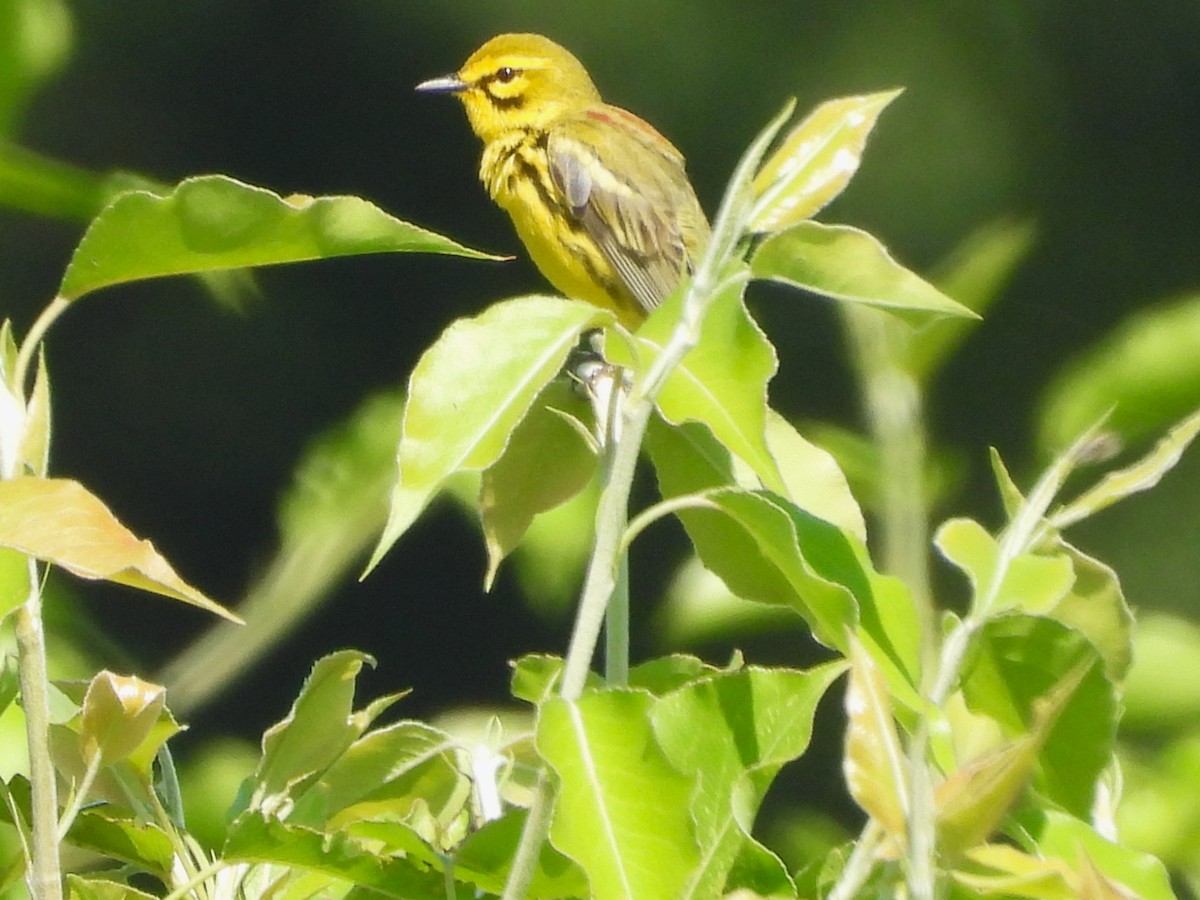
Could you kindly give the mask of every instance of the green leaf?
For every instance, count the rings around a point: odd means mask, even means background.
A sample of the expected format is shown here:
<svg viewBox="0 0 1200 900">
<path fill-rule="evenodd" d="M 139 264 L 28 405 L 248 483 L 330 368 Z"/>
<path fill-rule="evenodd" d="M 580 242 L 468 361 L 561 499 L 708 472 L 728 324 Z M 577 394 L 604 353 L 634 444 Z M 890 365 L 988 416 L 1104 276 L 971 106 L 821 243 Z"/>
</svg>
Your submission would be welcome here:
<svg viewBox="0 0 1200 900">
<path fill-rule="evenodd" d="M 462 810 L 470 788 L 454 757 L 456 746 L 446 733 L 420 722 L 405 721 L 371 732 L 358 739 L 334 760 L 311 786 L 297 797 L 295 811 L 288 817 L 290 821 L 317 827 L 344 828 L 347 823 L 382 817 L 403 821 L 418 804 L 445 828 Z"/>
<path fill-rule="evenodd" d="M 972 583 L 973 595 L 976 599 L 991 586 L 999 568 L 1003 566 L 999 584 L 995 589 L 988 612 L 998 613 L 1013 609 L 1030 613 L 1045 613 L 1050 611 L 1068 594 L 1075 580 L 1074 570 L 1070 559 L 1062 553 L 1046 554 L 1024 553 L 1011 560 L 1001 561 L 999 544 L 981 525 L 970 519 L 952 519 L 942 525 L 935 536 L 934 543 L 943 556 L 966 574 Z"/>
<path fill-rule="evenodd" d="M 181 579 L 149 541 L 138 539 L 119 522 L 102 502 L 79 483 L 71 480 L 23 477 L 0 481 L 0 545 L 65 569 L 82 578 L 108 580 L 182 601 L 234 621 L 240 621 L 237 617 Z"/>
<path fill-rule="evenodd" d="M 695 839 L 699 842 L 701 864 L 692 871 L 684 889 L 671 897 L 720 897 L 728 875 L 747 842 L 759 805 L 780 767 L 804 753 L 811 737 L 813 717 L 817 704 L 834 679 L 844 671 L 842 663 L 831 663 L 806 672 L 752 667 L 714 674 L 675 690 L 654 705 L 651 715 L 659 745 L 676 771 L 695 773 L 697 783 L 690 800 Z"/>
<path fill-rule="evenodd" d="M 981 843 L 993 833 L 1006 816 L 1034 773 L 1039 754 L 1088 672 L 1094 671 L 1090 659 L 1085 657 L 1031 705 L 1029 729 L 985 756 L 969 763 L 953 773 L 935 789 L 939 851 L 950 856 L 955 856 Z"/>
<path fill-rule="evenodd" d="M 869 583 L 848 536 L 832 525 L 801 511 L 776 495 L 722 488 L 705 495 L 714 508 L 683 511 L 679 515 L 702 561 L 737 594 L 747 599 L 792 607 L 806 619 L 816 638 L 829 646 L 844 648 L 846 628 L 855 626 L 858 616 L 856 593 L 869 591 Z"/>
<path fill-rule="evenodd" d="M 585 488 L 597 470 L 595 449 L 566 417 L 571 417 L 577 423 L 588 415 L 586 404 L 566 379 L 555 379 L 545 386 L 528 413 L 513 432 L 502 456 L 484 472 L 480 492 L 480 505 L 489 561 L 484 587 L 490 590 L 499 564 L 516 547 L 537 515 L 564 503 Z"/>
<path fill-rule="evenodd" d="M 527 810 L 514 809 L 500 819 L 485 824 L 470 834 L 455 851 L 453 873 L 456 881 L 466 881 L 488 892 L 499 895 L 502 891 L 527 817 Z M 533 898 L 583 897 L 588 894 L 587 881 L 581 869 L 547 842 L 540 847 L 538 863 L 526 896 Z"/>
<path fill-rule="evenodd" d="M 250 803 L 251 808 L 274 813 L 285 803 L 290 807 L 294 792 L 298 794 L 301 785 L 314 779 L 336 761 L 365 730 L 370 723 L 353 712 L 355 681 L 364 664 L 375 664 L 372 658 L 360 652 L 347 650 L 333 653 L 317 661 L 287 716 L 264 732 L 262 743 L 262 757 L 252 778 L 254 788 Z"/>
<path fill-rule="evenodd" d="M 871 656 L 856 639 L 850 642 L 851 670 L 845 698 L 847 720 L 843 766 L 847 789 L 857 804 L 895 838 L 903 839 L 907 828 L 907 763 L 896 727 L 886 681 Z"/>
<path fill-rule="evenodd" d="M 421 357 L 411 375 L 398 455 L 399 477 L 391 499 L 389 519 L 369 565 L 368 572 L 409 527 L 448 477 L 458 472 L 485 470 L 501 457 L 512 433 L 533 405 L 543 388 L 559 373 L 567 357 L 585 331 L 612 323 L 614 315 L 585 303 L 557 297 L 531 296 L 499 302 L 477 317 L 455 321 Z"/>
<path fill-rule="evenodd" d="M 70 301 L 100 288 L 155 277 L 216 271 L 369 253 L 398 252 L 446 253 L 480 259 L 495 258 L 393 217 L 362 198 L 344 196 L 283 198 L 273 192 L 218 175 L 188 178 L 169 192 L 133 191 L 119 195 L 98 214 L 76 248 L 58 293 Z"/>
<path fill-rule="evenodd" d="M 170 837 L 156 825 L 134 821 L 115 815 L 102 807 L 81 812 L 70 829 L 67 840 L 71 844 L 109 858 L 126 862 L 165 881 L 172 870 L 174 859 L 174 850 Z"/>
<path fill-rule="evenodd" d="M 700 861 L 689 810 L 695 782 L 671 767 L 655 739 L 650 720 L 653 697 L 642 692 L 607 690 L 588 694 L 574 702 L 555 697 L 544 702 L 539 712 L 536 741 L 539 752 L 559 777 L 559 791 L 550 834 L 555 847 L 580 865 L 586 873 L 594 900 L 625 900 L 632 897 L 676 897 Z"/>
<path fill-rule="evenodd" d="M 823 102 L 786 135 L 755 176 L 753 183 L 756 199 L 749 227 L 755 233 L 778 232 L 811 217 L 841 192 L 859 167 L 866 140 L 880 113 L 903 91 L 891 91 L 841 98 Z"/>
<path fill-rule="evenodd" d="M 751 258 L 751 271 L 755 278 L 773 280 L 846 302 L 866 304 L 900 314 L 923 324 L 931 316 L 954 316 L 977 318 L 976 314 L 943 294 L 930 284 L 896 262 L 874 237 L 863 231 L 847 226 L 806 221 L 763 241 Z"/>
<path fill-rule="evenodd" d="M 81 731 L 84 753 L 88 758 L 99 755 L 102 765 L 110 765 L 129 756 L 149 736 L 165 706 L 165 688 L 133 676 L 119 676 L 106 670 L 92 677 L 82 706 Z"/>
<path fill-rule="evenodd" d="M 1122 885 L 1143 900 L 1176 900 L 1166 869 L 1161 862 L 1149 854 L 1113 843 L 1100 835 L 1084 821 L 1060 811 L 1049 809 L 1028 810 L 1021 818 L 1022 830 L 1031 844 L 1027 849 L 1044 857 L 1061 859 L 1075 869 L 1091 864 L 1108 879 Z"/>
<path fill-rule="evenodd" d="M 1158 484 L 1162 477 L 1177 464 L 1182 454 L 1200 432 L 1200 408 L 1176 425 L 1159 441 L 1151 452 L 1136 462 L 1120 470 L 1108 473 L 1093 487 L 1074 500 L 1051 513 L 1050 521 L 1057 528 L 1065 528 L 1094 514 L 1133 494 L 1148 490 Z"/>
<path fill-rule="evenodd" d="M 974 658 L 961 687 L 971 711 L 992 717 L 1008 735 L 1020 735 L 1034 728 L 1039 716 L 1039 702 L 1081 667 L 1089 666 L 1079 685 L 1071 694 L 1038 750 L 1039 790 L 1062 808 L 1080 815 L 1088 815 L 1093 803 L 1097 781 L 1111 760 L 1118 715 L 1117 693 L 1101 667 L 1093 664 L 1098 653 L 1086 637 L 1051 619 L 1017 615 L 1008 615 L 988 622 L 978 636 Z"/>
<path fill-rule="evenodd" d="M 252 811 L 241 814 L 232 824 L 222 855 L 227 862 L 266 863 L 298 868 L 367 887 L 384 896 L 407 900 L 415 898 L 440 898 L 445 896 L 444 875 L 434 869 L 423 866 L 410 859 L 380 855 L 368 846 L 341 833 L 329 833 L 293 825 Z"/>
<path fill-rule="evenodd" d="M 516 698 L 537 706 L 553 695 L 557 688 L 564 664 L 561 657 L 544 654 L 526 654 L 512 664 L 511 693 Z"/>
<path fill-rule="evenodd" d="M 767 386 L 777 369 L 775 350 L 745 308 L 743 297 L 745 279 L 734 277 L 714 300 L 704 319 L 699 343 L 670 375 L 657 399 L 658 409 L 667 420 L 677 424 L 690 421 L 705 423 L 719 442 L 748 465 L 765 487 L 781 493 L 785 490 L 779 471 L 766 443 Z M 611 342 L 610 354 L 613 362 L 646 370 L 668 342 L 677 324 L 679 295 L 669 298 L 635 334 L 632 360 L 619 342 Z"/>
<path fill-rule="evenodd" d="M 867 538 L 863 513 L 850 489 L 845 475 L 831 454 L 805 438 L 786 420 L 773 410 L 768 409 L 766 435 L 769 451 L 778 464 L 784 483 L 784 495 L 801 509 L 834 524 L 865 543 Z"/>
<path fill-rule="evenodd" d="M 954 880 L 973 892 L 971 896 L 1021 897 L 1036 900 L 1078 900 L 1070 868 L 1060 860 L 1041 859 L 1004 844 L 986 844 L 971 849 L 952 873 Z"/>
<path fill-rule="evenodd" d="M 101 879 L 89 878 L 85 879 L 75 875 L 67 875 L 68 900 L 155 900 L 154 895 L 148 894 L 126 885 Z"/>
<path fill-rule="evenodd" d="M 1099 342 L 1070 360 L 1045 388 L 1037 414 L 1037 447 L 1047 456 L 1069 443 L 1077 433 L 1102 417 L 1108 416 L 1107 428 L 1122 444 L 1131 445 L 1150 438 L 1194 411 L 1200 403 L 1200 294 L 1192 294 L 1140 310 L 1105 335 Z"/>
<path fill-rule="evenodd" d="M 1059 542 L 1059 549 L 1071 563 L 1075 576 L 1071 589 L 1049 613 L 1053 618 L 1083 634 L 1099 652 L 1104 662 L 1107 676 L 1114 684 L 1120 684 L 1128 672 L 1133 655 L 1132 646 L 1134 630 L 1133 614 L 1126 600 L 1116 573 L 1108 566 L 1065 542 Z"/>
</svg>

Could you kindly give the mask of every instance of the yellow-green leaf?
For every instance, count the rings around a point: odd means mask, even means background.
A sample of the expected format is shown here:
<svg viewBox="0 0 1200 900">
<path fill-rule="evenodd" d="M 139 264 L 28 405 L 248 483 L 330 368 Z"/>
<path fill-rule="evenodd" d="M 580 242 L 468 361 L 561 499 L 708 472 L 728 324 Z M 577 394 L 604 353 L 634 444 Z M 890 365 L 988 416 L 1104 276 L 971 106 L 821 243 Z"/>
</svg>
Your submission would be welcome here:
<svg viewBox="0 0 1200 900">
<path fill-rule="evenodd" d="M 95 218 L 75 250 L 58 293 L 71 301 L 102 287 L 149 278 L 251 267 L 368 253 L 399 252 L 445 253 L 481 259 L 498 258 L 466 247 L 440 235 L 397 219 L 365 200 L 352 196 L 286 197 L 218 174 L 187 179 L 168 192 L 137 190 L 117 195 Z"/>
<path fill-rule="evenodd" d="M 82 578 L 111 581 L 173 598 L 235 621 L 241 620 L 183 580 L 149 541 L 138 538 L 120 523 L 108 508 L 82 485 L 72 480 L 23 477 L 0 482 L 0 545 L 65 569 Z"/>
<path fill-rule="evenodd" d="M 765 162 L 754 178 L 755 204 L 749 228 L 758 234 L 781 231 L 812 216 L 839 194 L 859 167 L 866 140 L 882 110 L 902 92 L 897 90 L 840 98 L 822 103 L 784 137 L 778 148 Z"/>
</svg>

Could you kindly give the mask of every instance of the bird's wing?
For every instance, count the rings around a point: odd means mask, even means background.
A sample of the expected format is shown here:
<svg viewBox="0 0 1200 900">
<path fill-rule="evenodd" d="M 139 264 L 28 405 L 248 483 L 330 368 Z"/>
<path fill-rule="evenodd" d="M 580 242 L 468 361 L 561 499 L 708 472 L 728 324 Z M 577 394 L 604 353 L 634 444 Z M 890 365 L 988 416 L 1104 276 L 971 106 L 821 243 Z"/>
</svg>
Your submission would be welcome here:
<svg viewBox="0 0 1200 900">
<path fill-rule="evenodd" d="M 647 312 L 656 306 L 677 287 L 702 236 L 706 241 L 708 225 L 683 171 L 683 160 L 678 151 L 648 125 L 627 112 L 611 107 L 602 107 L 563 122 L 551 131 L 547 143 L 550 173 L 567 206 L 601 250 L 631 294 Z"/>
</svg>

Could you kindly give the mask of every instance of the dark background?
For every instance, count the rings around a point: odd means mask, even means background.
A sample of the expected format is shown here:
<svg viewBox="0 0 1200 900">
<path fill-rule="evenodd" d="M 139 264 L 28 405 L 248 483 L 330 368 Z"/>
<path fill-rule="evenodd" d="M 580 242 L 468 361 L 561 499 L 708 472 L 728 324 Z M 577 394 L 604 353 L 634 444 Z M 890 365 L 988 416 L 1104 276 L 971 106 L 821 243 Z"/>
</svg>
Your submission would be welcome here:
<svg viewBox="0 0 1200 900">
<path fill-rule="evenodd" d="M 265 270 L 256 276 L 262 294 L 238 313 L 218 308 L 194 280 L 179 279 L 108 290 L 73 309 L 49 335 L 55 409 L 54 472 L 84 480 L 137 533 L 151 537 L 183 574 L 212 596 L 232 603 L 272 551 L 276 501 L 312 435 L 343 418 L 371 390 L 401 384 L 420 353 L 449 322 L 505 296 L 546 289 L 501 213 L 490 204 L 476 177 L 479 148 L 457 102 L 412 93 L 418 80 L 452 71 L 485 39 L 501 31 L 540 30 L 575 51 L 607 98 L 654 122 L 686 154 L 697 191 L 710 214 L 742 149 L 790 95 L 806 110 L 827 97 L 905 86 L 906 92 L 885 112 L 854 183 L 821 218 L 867 228 L 916 271 L 926 271 L 976 228 L 1002 216 L 1036 224 L 1036 244 L 1002 299 L 955 358 L 930 399 L 933 436 L 968 462 L 967 479 L 946 510 L 1000 521 L 986 471 L 986 447 L 995 445 L 1027 484 L 1038 463 L 1032 445 L 1039 392 L 1055 371 L 1132 311 L 1200 286 L 1200 50 L 1200 4 L 1063 3 L 1052 0 L 698 3 L 692 0 L 619 0 L 601 5 L 564 2 L 191 2 L 77 0 L 66 4 L 74 20 L 74 49 L 65 70 L 34 97 L 18 135 L 24 146 L 94 170 L 128 169 L 171 181 L 216 171 L 283 193 L 360 194 L 401 217 L 518 260 L 502 264 L 416 256 L 359 258 Z M 480 590 L 485 561 L 479 533 L 460 515 L 438 506 L 364 583 L 348 582 L 286 645 L 255 668 L 240 688 L 199 719 L 207 729 L 253 735 L 283 714 L 315 656 L 347 645 L 379 657 L 372 693 L 413 686 L 406 713 L 423 716 L 450 703 L 506 697 L 506 660 L 529 650 L 563 651 L 568 626 L 530 613 L 505 576 L 490 597 Z M 1200 467 L 1193 454 L 1163 492 L 1134 500 L 1079 532 L 1080 544 L 1116 565 L 1136 606 L 1194 609 L 1200 572 Z M 833 312 L 817 300 L 755 288 L 750 303 L 783 357 L 772 402 L 790 417 L 857 423 L 856 401 Z M 79 609 L 115 643 L 92 647 L 102 663 L 154 669 L 207 624 L 202 614 L 127 591 L 87 585 Z M 81 228 L 0 210 L 0 303 L 22 334 L 56 286 Z M 635 595 L 651 603 L 685 550 L 679 534 L 658 529 L 634 562 Z M 751 659 L 798 659 L 793 647 L 776 645 Z"/>
</svg>

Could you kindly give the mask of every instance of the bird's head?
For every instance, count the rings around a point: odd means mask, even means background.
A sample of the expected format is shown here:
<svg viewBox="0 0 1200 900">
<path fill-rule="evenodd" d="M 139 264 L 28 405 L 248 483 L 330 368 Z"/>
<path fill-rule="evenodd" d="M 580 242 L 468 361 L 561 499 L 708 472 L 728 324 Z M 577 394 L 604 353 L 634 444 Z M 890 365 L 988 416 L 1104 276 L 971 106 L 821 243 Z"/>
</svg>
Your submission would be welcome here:
<svg viewBox="0 0 1200 900">
<path fill-rule="evenodd" d="M 535 34 L 503 34 L 491 39 L 473 53 L 457 73 L 423 82 L 416 87 L 417 91 L 453 93 L 463 101 L 473 131 L 486 143 L 507 132 L 524 129 L 546 129 L 565 114 L 599 101 L 600 97 L 583 65 L 568 51 L 545 37 Z"/>
</svg>

